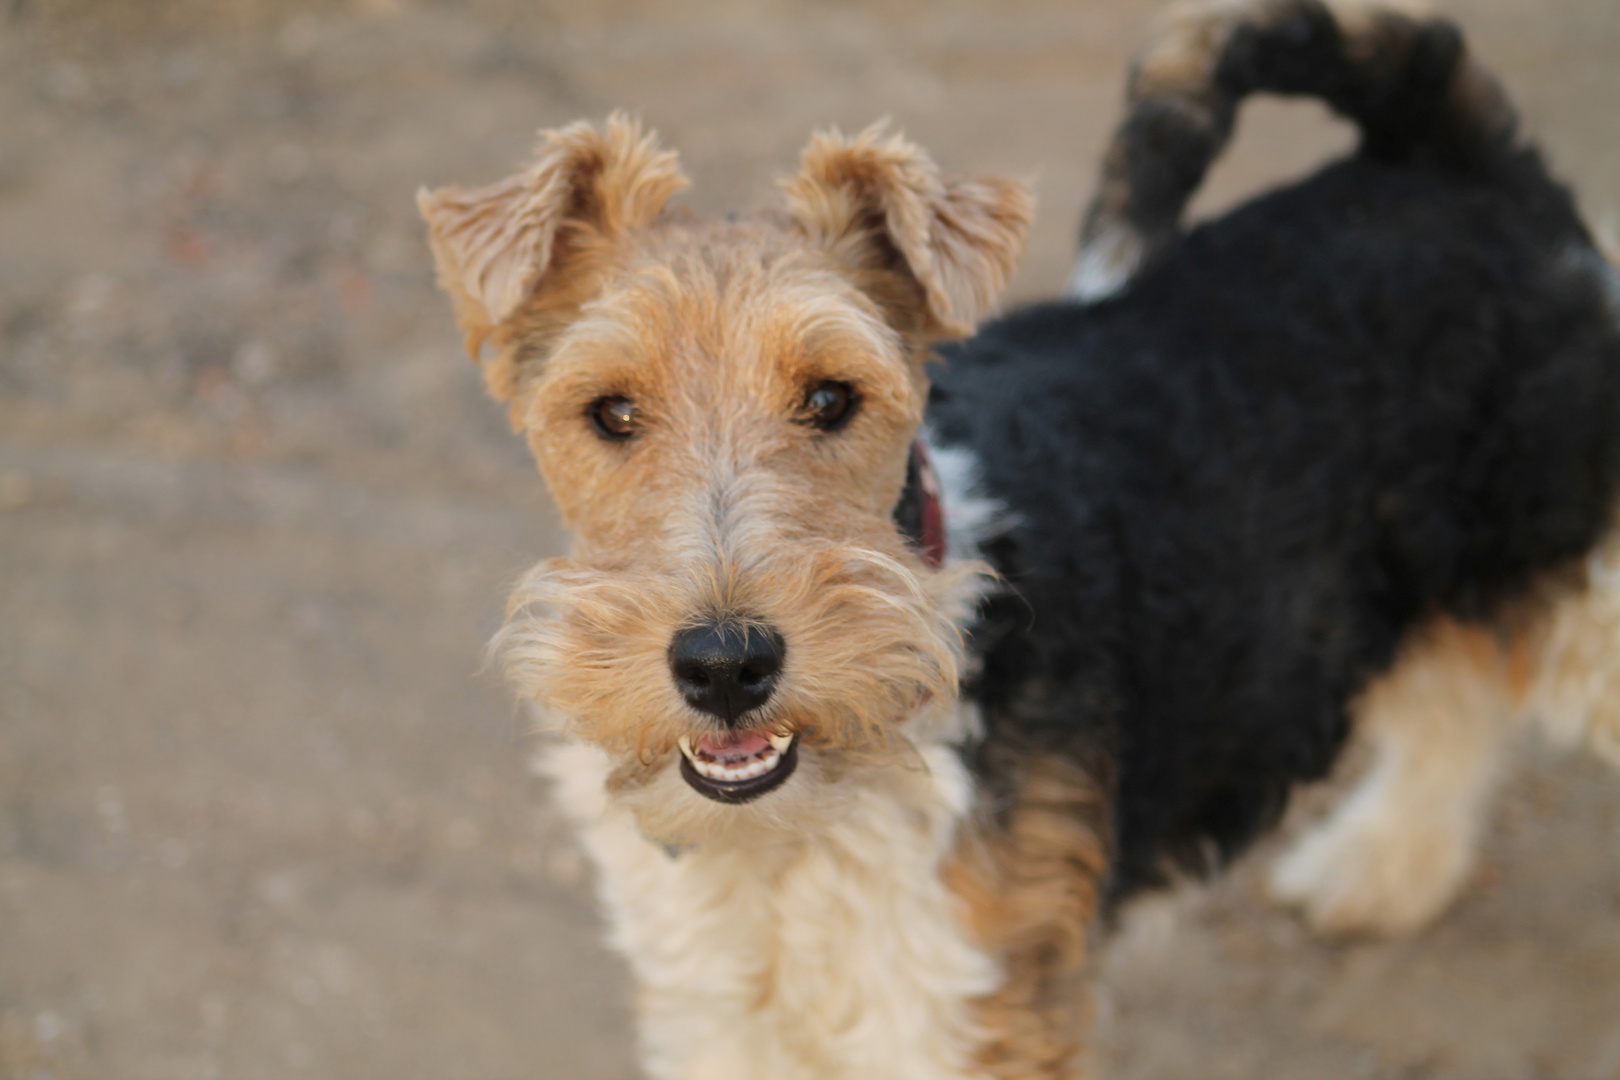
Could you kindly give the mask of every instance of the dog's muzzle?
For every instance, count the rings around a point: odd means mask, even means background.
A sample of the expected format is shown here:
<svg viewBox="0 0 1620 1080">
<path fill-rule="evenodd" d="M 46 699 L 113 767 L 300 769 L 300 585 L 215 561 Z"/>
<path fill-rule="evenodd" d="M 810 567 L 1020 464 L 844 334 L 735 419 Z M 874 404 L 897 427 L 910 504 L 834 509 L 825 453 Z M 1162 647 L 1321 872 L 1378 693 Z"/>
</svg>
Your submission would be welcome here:
<svg viewBox="0 0 1620 1080">
<path fill-rule="evenodd" d="M 770 699 L 783 666 L 787 643 L 774 628 L 720 620 L 692 625 L 676 634 L 667 656 L 675 682 L 688 704 L 731 730 L 679 739 L 682 778 L 699 794 L 724 804 L 747 803 L 777 788 L 791 776 L 798 762 L 796 736 L 760 730 L 739 730 L 750 714 Z M 922 441 L 911 446 L 905 485 L 892 517 L 898 530 L 930 566 L 937 568 L 946 560 L 946 540 L 938 481 Z"/>
</svg>

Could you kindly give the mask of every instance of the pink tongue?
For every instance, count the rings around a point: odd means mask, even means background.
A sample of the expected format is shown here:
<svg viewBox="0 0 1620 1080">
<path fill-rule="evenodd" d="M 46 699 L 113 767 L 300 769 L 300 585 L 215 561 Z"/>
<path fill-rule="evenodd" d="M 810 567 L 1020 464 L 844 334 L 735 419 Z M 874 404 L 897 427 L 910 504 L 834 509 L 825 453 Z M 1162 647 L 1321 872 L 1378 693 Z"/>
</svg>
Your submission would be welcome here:
<svg viewBox="0 0 1620 1080">
<path fill-rule="evenodd" d="M 720 735 L 703 735 L 698 740 L 695 748 L 705 756 L 723 762 L 734 762 L 762 755 L 769 747 L 769 741 L 765 735 L 754 732 L 745 732 Z"/>
</svg>

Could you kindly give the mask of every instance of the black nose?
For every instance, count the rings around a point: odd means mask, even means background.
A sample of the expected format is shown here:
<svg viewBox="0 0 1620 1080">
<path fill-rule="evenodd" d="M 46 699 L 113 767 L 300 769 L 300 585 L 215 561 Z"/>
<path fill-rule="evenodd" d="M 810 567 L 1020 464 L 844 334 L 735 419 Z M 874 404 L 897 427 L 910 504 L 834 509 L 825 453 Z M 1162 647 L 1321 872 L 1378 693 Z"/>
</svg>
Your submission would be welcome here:
<svg viewBox="0 0 1620 1080">
<path fill-rule="evenodd" d="M 700 624 L 678 632 L 673 639 L 668 656 L 675 682 L 689 704 L 731 726 L 745 713 L 765 703 L 771 695 L 784 662 L 785 641 L 773 628 L 730 622 Z"/>
</svg>

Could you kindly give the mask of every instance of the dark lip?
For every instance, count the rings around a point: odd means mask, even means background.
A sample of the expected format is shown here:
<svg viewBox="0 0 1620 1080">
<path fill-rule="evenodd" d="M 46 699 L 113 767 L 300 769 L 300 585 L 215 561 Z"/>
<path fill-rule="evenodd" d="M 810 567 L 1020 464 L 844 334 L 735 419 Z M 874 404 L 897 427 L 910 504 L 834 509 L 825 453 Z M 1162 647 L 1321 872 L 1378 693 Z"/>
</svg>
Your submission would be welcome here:
<svg viewBox="0 0 1620 1080">
<path fill-rule="evenodd" d="M 680 755 L 681 776 L 698 794 L 715 801 L 732 805 L 747 803 L 775 789 L 788 779 L 795 770 L 797 762 L 798 739 L 795 738 L 785 751 L 780 752 L 780 761 L 776 768 L 761 776 L 738 781 L 719 781 L 704 776 L 697 772 L 692 763 L 684 754 Z"/>
</svg>

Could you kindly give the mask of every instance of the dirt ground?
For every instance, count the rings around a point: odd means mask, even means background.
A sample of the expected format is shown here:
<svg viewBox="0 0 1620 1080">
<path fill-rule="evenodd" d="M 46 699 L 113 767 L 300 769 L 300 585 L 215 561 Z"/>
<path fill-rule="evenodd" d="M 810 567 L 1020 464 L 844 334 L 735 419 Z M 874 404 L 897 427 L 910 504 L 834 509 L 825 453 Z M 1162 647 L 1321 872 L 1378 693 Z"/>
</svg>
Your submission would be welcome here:
<svg viewBox="0 0 1620 1080">
<path fill-rule="evenodd" d="M 526 768 L 533 746 L 504 686 L 479 668 L 509 583 L 560 540 L 539 479 L 461 355 L 411 204 L 417 185 L 495 179 L 522 161 L 535 129 L 630 106 L 679 147 L 705 210 L 765 199 L 813 126 L 891 117 L 951 167 L 1035 176 L 1045 209 L 1015 296 L 1047 295 L 1059 285 L 1093 164 L 1117 107 L 1120 70 L 1155 6 L 1142 0 L 769 3 L 337 0 L 0 0 L 0 1080 L 194 1080 L 320 1076 L 348 1080 L 625 1080 L 634 1075 L 625 972 L 600 946 L 587 872 Z M 1253 859 L 1219 886 L 1143 907 L 1104 956 L 1100 1059 L 1112 1077 L 1620 1078 L 1620 776 L 1527 743 L 1494 815 L 1486 862 L 1465 899 L 1440 926 L 1412 941 L 1321 943 L 1259 901 Z M 1449 0 L 1610 243 L 1620 240 L 1620 5 L 1614 0 Z M 1255 106 L 1201 205 L 1213 209 L 1349 143 L 1311 106 Z"/>
</svg>

